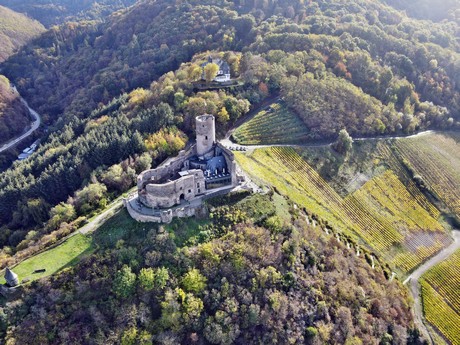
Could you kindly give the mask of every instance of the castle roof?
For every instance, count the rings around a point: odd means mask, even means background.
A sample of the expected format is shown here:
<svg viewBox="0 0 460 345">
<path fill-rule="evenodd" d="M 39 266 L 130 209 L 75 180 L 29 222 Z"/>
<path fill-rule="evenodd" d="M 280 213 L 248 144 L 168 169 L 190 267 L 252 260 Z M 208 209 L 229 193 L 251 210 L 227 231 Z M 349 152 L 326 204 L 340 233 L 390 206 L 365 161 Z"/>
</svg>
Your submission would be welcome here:
<svg viewBox="0 0 460 345">
<path fill-rule="evenodd" d="M 222 156 L 217 156 L 208 160 L 206 169 L 212 171 L 210 172 L 215 172 L 216 170 L 221 171 L 223 170 L 221 169 L 227 168 L 225 158 Z"/>
</svg>

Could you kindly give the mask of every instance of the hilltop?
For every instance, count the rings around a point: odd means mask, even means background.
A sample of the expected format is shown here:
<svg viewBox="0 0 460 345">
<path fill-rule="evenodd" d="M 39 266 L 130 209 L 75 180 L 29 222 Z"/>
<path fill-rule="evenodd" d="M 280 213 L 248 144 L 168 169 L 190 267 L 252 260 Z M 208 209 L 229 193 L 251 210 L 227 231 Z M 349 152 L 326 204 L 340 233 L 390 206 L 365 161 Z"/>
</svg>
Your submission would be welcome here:
<svg viewBox="0 0 460 345">
<path fill-rule="evenodd" d="M 0 0 L 0 4 L 37 20 L 47 27 L 64 23 L 69 21 L 92 20 L 103 20 L 103 18 L 118 10 L 123 9 L 133 4 L 137 0 L 98 0 L 84 1 L 62 0 L 55 1 L 47 0 L 26 0 L 22 1 L 8 0 Z"/>
</svg>

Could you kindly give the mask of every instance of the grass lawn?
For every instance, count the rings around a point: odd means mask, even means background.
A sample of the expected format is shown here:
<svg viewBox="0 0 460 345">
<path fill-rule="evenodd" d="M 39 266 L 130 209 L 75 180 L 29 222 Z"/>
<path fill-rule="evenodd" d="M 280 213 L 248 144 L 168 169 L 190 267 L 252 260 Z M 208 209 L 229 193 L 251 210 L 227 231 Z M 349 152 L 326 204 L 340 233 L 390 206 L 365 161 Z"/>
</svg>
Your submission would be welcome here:
<svg viewBox="0 0 460 345">
<path fill-rule="evenodd" d="M 124 207 L 109 219 L 92 234 L 93 238 L 95 244 L 101 247 L 114 247 L 119 240 L 123 240 L 132 243 L 134 243 L 145 238 L 148 232 L 152 229 L 157 229 L 158 225 L 154 223 L 142 223 L 138 222 L 131 217 Z"/>
<path fill-rule="evenodd" d="M 12 269 L 19 277 L 20 281 L 27 279 L 31 281 L 50 275 L 66 267 L 75 265 L 80 259 L 82 255 L 91 253 L 96 249 L 92 242 L 91 238 L 80 234 L 76 234 L 68 239 L 63 243 L 49 250 L 32 257 L 24 261 Z M 41 273 L 32 273 L 37 269 L 46 269 L 46 271 Z M 4 284 L 5 283 L 3 275 L 0 280 L 0 283 Z"/>
<path fill-rule="evenodd" d="M 286 197 L 283 196 L 275 192 L 273 195 L 273 200 L 275 207 L 276 211 L 276 215 L 278 216 L 286 222 L 289 223 L 291 220 L 291 216 L 289 212 L 290 207 L 286 198 Z"/>
</svg>

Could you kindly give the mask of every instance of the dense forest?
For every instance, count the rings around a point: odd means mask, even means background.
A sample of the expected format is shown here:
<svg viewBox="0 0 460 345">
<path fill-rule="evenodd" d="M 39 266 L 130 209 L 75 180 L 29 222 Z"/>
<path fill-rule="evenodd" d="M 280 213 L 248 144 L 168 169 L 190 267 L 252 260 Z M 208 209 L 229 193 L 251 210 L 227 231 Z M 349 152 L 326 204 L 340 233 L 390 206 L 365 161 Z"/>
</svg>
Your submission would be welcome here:
<svg viewBox="0 0 460 345">
<path fill-rule="evenodd" d="M 45 30 L 43 26 L 36 21 L 29 18 L 22 14 L 13 11 L 0 5 L 0 62 L 2 62 L 33 38 L 37 36 Z"/>
<path fill-rule="evenodd" d="M 194 237 L 179 237 L 179 233 L 187 234 L 187 224 L 180 220 L 173 224 L 175 235 L 156 225 L 138 225 L 122 223 L 123 231 L 112 233 L 113 227 L 118 227 L 123 214 L 95 234 L 94 241 L 99 247 L 97 253 L 83 260 L 81 264 L 47 281 L 27 287 L 23 298 L 6 310 L 1 320 L 2 330 L 8 329 L 6 339 L 21 344 L 116 344 L 300 344 L 422 344 L 413 325 L 406 293 L 397 281 L 388 281 L 381 266 L 372 269 L 364 257 L 358 257 L 343 243 L 306 223 L 302 214 L 291 205 L 277 212 L 284 214 L 285 221 L 278 216 L 271 195 L 246 197 L 246 193 L 212 201 L 210 205 L 213 222 L 199 228 Z"/>
<path fill-rule="evenodd" d="M 339 76 L 347 78 L 354 84 L 373 96 L 378 96 L 383 101 L 396 103 L 398 112 L 408 96 L 417 111 L 419 101 L 427 101 L 447 108 L 454 120 L 459 116 L 459 74 L 458 44 L 455 38 L 457 26 L 453 23 L 427 25 L 405 17 L 392 9 L 375 2 L 363 0 L 344 6 L 321 1 L 303 5 L 299 2 L 272 2 L 268 5 L 246 2 L 244 9 L 222 2 L 225 6 L 195 4 L 191 1 L 169 6 L 161 1 L 145 1 L 101 24 L 69 24 L 54 28 L 27 47 L 18 55 L 4 64 L 4 70 L 36 108 L 52 122 L 63 114 L 85 117 L 101 102 L 106 103 L 122 92 L 145 86 L 161 75 L 178 67 L 181 62 L 189 61 L 193 54 L 208 49 L 227 49 L 240 50 L 244 47 L 254 52 L 265 53 L 271 50 L 282 50 L 286 52 L 306 52 L 314 59 L 322 64 Z M 406 94 L 404 99 L 390 100 L 399 91 Z M 381 95 L 388 90 L 389 95 Z"/>
<path fill-rule="evenodd" d="M 47 27 L 55 25 L 61 24 L 67 21 L 94 20 L 100 20 L 109 15 L 113 12 L 127 7 L 135 3 L 136 0 L 87 0 L 83 1 L 67 0 L 26 0 L 22 1 L 10 0 L 0 0 L 0 5 L 8 7 L 18 12 L 23 13 L 30 17 L 34 18 Z"/>
</svg>

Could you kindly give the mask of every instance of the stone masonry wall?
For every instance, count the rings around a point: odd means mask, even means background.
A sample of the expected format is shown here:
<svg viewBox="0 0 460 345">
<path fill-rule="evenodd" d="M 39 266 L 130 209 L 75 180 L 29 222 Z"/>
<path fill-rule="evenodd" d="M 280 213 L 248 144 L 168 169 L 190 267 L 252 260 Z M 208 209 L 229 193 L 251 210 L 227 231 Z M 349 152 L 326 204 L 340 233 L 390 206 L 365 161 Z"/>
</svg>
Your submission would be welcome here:
<svg viewBox="0 0 460 345">
<path fill-rule="evenodd" d="M 190 175 L 184 176 L 176 180 L 161 184 L 147 184 L 145 187 L 145 192 L 141 196 L 141 201 L 147 206 L 154 208 L 159 208 L 157 207 L 165 208 L 180 204 L 182 199 L 186 201 L 189 201 L 193 199 L 198 195 L 204 193 L 205 189 L 205 182 L 202 170 L 197 169 L 193 170 L 189 170 Z"/>
</svg>

